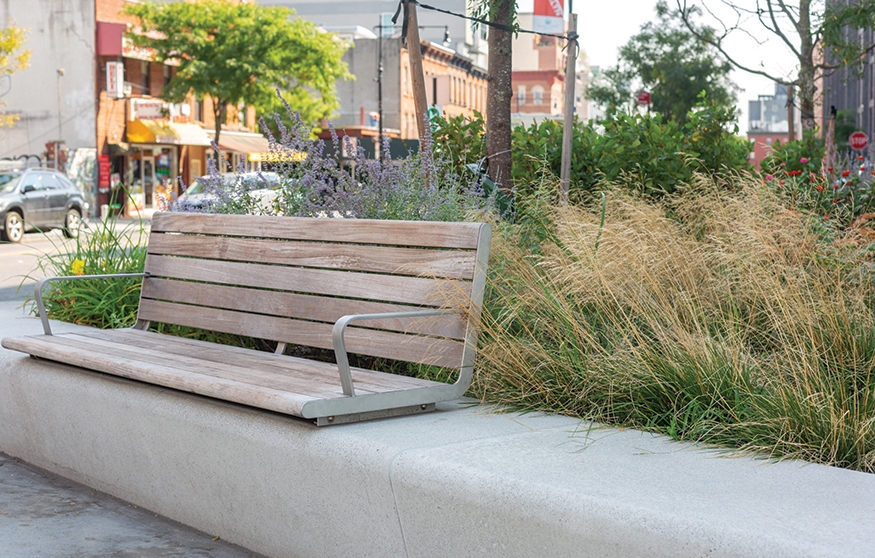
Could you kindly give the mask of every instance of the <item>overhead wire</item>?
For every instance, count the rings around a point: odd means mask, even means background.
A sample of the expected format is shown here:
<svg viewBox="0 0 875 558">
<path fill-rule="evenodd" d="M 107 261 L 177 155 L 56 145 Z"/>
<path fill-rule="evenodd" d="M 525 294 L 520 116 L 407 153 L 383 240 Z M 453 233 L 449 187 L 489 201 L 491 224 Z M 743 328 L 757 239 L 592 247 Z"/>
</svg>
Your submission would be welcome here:
<svg viewBox="0 0 875 558">
<path fill-rule="evenodd" d="M 517 28 L 503 24 L 495 23 L 485 19 L 458 13 L 452 11 L 422 3 L 416 0 L 407 0 L 411 3 L 424 9 L 434 11 L 455 17 L 471 21 L 497 29 L 510 32 L 534 34 L 562 39 L 569 41 L 578 39 L 579 35 L 573 32 L 565 35 L 538 32 L 533 30 Z M 400 0 L 394 16 L 391 22 L 395 23 L 402 9 L 405 0 Z M 406 36 L 406 17 L 402 29 L 402 36 Z"/>
</svg>

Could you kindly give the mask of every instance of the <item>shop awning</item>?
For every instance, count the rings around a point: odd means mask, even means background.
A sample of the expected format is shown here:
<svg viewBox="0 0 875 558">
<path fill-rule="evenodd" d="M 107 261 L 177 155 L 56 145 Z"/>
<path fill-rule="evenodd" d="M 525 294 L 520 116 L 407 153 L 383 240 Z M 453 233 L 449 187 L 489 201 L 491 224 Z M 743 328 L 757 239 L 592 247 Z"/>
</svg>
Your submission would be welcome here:
<svg viewBox="0 0 875 558">
<path fill-rule="evenodd" d="M 234 134 L 222 132 L 220 135 L 219 147 L 223 150 L 244 153 L 265 152 L 269 152 L 269 141 L 259 134 Z"/>
<path fill-rule="evenodd" d="M 184 145 L 209 146 L 211 141 L 205 130 L 196 124 L 173 123 L 155 120 L 136 120 L 128 122 L 126 130 L 128 142 L 133 143 L 142 143 Z"/>
</svg>

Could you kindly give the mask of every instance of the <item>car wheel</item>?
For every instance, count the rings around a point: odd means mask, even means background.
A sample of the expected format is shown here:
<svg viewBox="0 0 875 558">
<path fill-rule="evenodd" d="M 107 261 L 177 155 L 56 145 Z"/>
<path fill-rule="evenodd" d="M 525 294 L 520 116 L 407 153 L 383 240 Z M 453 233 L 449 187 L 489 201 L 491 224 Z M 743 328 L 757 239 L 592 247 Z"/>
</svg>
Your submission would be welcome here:
<svg viewBox="0 0 875 558">
<path fill-rule="evenodd" d="M 66 213 L 63 232 L 67 238 L 78 238 L 82 224 L 81 213 L 76 208 L 72 208 Z"/>
<path fill-rule="evenodd" d="M 21 241 L 24 233 L 24 223 L 21 215 L 14 211 L 9 211 L 6 215 L 4 224 L 5 228 L 2 234 L 3 240 L 7 240 L 16 243 Z"/>
</svg>

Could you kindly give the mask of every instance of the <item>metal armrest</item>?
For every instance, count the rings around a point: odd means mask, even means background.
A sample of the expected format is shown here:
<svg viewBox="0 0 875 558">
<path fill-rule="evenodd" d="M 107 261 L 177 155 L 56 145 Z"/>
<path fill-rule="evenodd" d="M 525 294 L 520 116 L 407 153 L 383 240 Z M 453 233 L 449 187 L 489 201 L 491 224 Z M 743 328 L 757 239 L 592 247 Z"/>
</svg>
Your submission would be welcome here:
<svg viewBox="0 0 875 558">
<path fill-rule="evenodd" d="M 43 286 L 51 282 L 63 280 L 71 280 L 94 279 L 106 278 L 129 277 L 145 277 L 147 273 L 121 273 L 119 274 L 78 275 L 70 276 L 57 276 L 44 278 L 38 281 L 35 287 L 35 298 L 38 310 L 44 331 L 45 335 L 52 335 L 49 322 L 42 295 Z"/>
<path fill-rule="evenodd" d="M 364 320 L 435 316 L 447 314 L 458 313 L 460 310 L 446 309 L 437 309 L 420 311 L 349 315 L 341 317 L 333 326 L 332 339 L 342 388 L 344 394 L 351 397 L 355 395 L 344 337 L 346 328 L 351 322 Z"/>
</svg>

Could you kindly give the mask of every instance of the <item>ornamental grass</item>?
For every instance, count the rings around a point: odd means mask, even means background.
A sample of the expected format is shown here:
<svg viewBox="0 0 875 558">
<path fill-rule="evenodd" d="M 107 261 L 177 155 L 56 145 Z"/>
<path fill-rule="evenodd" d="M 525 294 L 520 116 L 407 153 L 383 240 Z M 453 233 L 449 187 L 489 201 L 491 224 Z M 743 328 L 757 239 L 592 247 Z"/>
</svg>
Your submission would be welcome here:
<svg viewBox="0 0 875 558">
<path fill-rule="evenodd" d="M 875 470 L 875 321 L 871 258 L 866 231 L 835 232 L 820 219 L 788 208 L 786 202 L 755 178 L 742 178 L 744 189 L 718 190 L 705 180 L 658 205 L 629 196 L 629 187 L 608 188 L 604 204 L 589 208 L 538 205 L 518 227 L 500 226 L 495 237 L 474 394 L 513 409 L 547 411 L 663 433 L 678 439 L 709 443 L 775 458 L 794 458 L 870 472 Z"/>
</svg>

